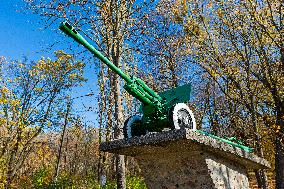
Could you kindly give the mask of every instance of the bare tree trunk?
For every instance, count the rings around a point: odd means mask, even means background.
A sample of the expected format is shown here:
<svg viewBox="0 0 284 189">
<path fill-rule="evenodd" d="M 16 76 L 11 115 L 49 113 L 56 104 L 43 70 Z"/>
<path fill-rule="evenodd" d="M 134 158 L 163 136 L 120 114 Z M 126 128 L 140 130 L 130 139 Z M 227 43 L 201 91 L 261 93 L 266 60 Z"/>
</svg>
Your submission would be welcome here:
<svg viewBox="0 0 284 189">
<path fill-rule="evenodd" d="M 276 104 L 277 125 L 280 126 L 280 134 L 277 136 L 276 137 L 275 146 L 276 144 L 275 164 L 276 172 L 276 189 L 280 189 L 284 188 L 284 137 L 283 139 L 284 131 L 284 101 L 278 100 Z M 281 56 L 282 69 L 282 73 L 284 73 L 284 49 L 283 46 L 280 50 Z"/>
<path fill-rule="evenodd" d="M 257 181 L 258 187 L 262 189 L 268 189 L 268 181 L 266 171 L 264 169 L 260 169 L 258 170 L 256 169 L 254 170 Z M 264 157 L 263 152 L 261 145 L 259 134 L 256 131 L 255 135 L 256 135 L 255 141 L 256 139 L 256 151 L 258 155 L 262 158 Z"/>
<path fill-rule="evenodd" d="M 118 75 L 116 75 L 114 76 L 115 90 L 115 121 L 116 119 L 114 138 L 118 139 L 123 137 L 123 134 L 121 130 L 122 124 L 122 118 L 123 120 L 122 113 L 122 106 L 120 94 L 120 84 L 119 80 Z M 115 154 L 116 162 L 117 180 L 117 188 L 120 189 L 124 189 L 126 188 L 125 175 L 125 162 L 124 155 Z"/>
<path fill-rule="evenodd" d="M 277 118 L 277 125 L 279 125 L 281 129 L 280 132 L 281 133 L 277 136 L 276 137 L 275 146 L 276 144 L 275 164 L 276 172 L 276 189 L 283 189 L 284 187 L 284 141 L 283 137 L 284 131 L 284 112 L 281 111 L 281 106 L 279 109 L 278 107 Z"/>
<path fill-rule="evenodd" d="M 100 183 L 101 173 L 101 164 L 102 158 L 103 156 L 101 151 L 99 149 L 99 153 L 98 151 L 99 155 L 97 169 L 97 179 L 98 183 Z M 99 146 L 101 143 L 101 134 L 99 134 Z M 100 130 L 99 133 L 101 132 Z M 100 127 L 101 129 L 101 126 Z"/>
<path fill-rule="evenodd" d="M 68 123 L 68 118 L 71 105 L 71 103 L 69 100 L 67 103 L 67 109 L 66 111 L 64 123 L 62 132 L 60 144 L 57 158 L 56 168 L 54 178 L 55 182 L 57 180 L 59 173 L 60 165 L 60 161 L 62 153 L 62 149 L 65 135 L 66 127 Z"/>
<path fill-rule="evenodd" d="M 17 130 L 17 138 L 15 146 L 14 146 L 9 159 L 8 164 L 7 178 L 7 182 L 5 186 L 6 189 L 10 189 L 11 187 L 11 185 L 15 175 L 14 172 L 15 174 L 15 167 L 17 167 L 13 164 L 15 164 L 16 155 L 18 151 L 19 147 L 19 143 L 21 142 L 21 138 L 20 134 L 21 135 L 19 130 Z"/>
<path fill-rule="evenodd" d="M 114 90 L 115 110 L 115 121 L 114 138 L 116 139 L 123 138 L 122 125 L 123 119 L 122 98 L 121 100 L 120 82 L 119 77 L 116 73 L 114 76 Z M 117 176 L 116 174 L 117 180 L 117 188 L 120 189 L 125 189 L 126 187 L 125 174 L 125 160 L 123 155 L 115 154 L 116 162 L 116 168 Z M 121 42 L 117 41 L 116 42 L 113 46 L 113 48 L 112 52 L 114 56 L 113 57 L 114 64 L 118 67 L 120 67 L 120 58 L 121 50 L 120 43 Z"/>
<path fill-rule="evenodd" d="M 104 70 L 104 64 L 102 64 L 99 76 L 100 98 L 101 97 L 99 105 L 99 110 L 100 108 L 99 115 L 99 143 L 100 145 L 102 141 L 103 131 L 103 121 L 104 113 L 106 110 L 106 100 L 107 100 L 106 96 L 105 83 L 106 85 Z M 97 177 L 98 183 L 102 183 L 102 185 L 104 181 L 100 180 L 103 179 L 100 177 L 104 176 L 105 178 L 105 173 L 103 173 L 103 165 L 104 161 L 103 157 L 105 156 L 104 153 L 99 150 L 99 156 L 97 170 Z"/>
<path fill-rule="evenodd" d="M 250 94 L 250 103 L 251 101 L 250 108 L 251 106 L 250 110 L 252 117 L 252 121 L 255 138 L 256 144 L 256 149 L 257 155 L 263 158 L 264 156 L 261 144 L 261 140 L 258 129 L 257 124 L 256 112 L 255 111 L 256 108 L 254 104 L 254 98 L 252 94 Z M 257 181 L 258 187 L 262 189 L 266 189 L 268 188 L 268 184 L 267 177 L 266 173 L 264 169 L 261 169 L 259 170 L 256 169 L 254 170 Z"/>
<path fill-rule="evenodd" d="M 116 158 L 116 168 L 117 172 L 116 176 L 117 182 L 117 188 L 120 189 L 124 189 L 126 188 L 125 169 L 125 156 L 123 155 L 115 154 Z"/>
<path fill-rule="evenodd" d="M 276 140 L 276 151 L 275 158 L 276 176 L 276 189 L 280 189 L 284 188 L 284 150 L 283 139 L 277 137 Z"/>
</svg>

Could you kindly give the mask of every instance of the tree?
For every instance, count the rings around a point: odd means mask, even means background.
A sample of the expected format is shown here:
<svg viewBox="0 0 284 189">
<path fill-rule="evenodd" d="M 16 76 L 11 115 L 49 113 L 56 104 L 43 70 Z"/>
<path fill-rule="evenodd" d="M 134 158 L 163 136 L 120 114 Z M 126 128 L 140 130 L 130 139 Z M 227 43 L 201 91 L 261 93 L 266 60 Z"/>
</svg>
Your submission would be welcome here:
<svg viewBox="0 0 284 189">
<path fill-rule="evenodd" d="M 143 8 L 148 3 L 147 1 L 139 2 L 131 1 L 115 1 L 111 0 L 105 1 L 85 1 L 73 0 L 68 2 L 61 0 L 57 1 L 43 0 L 35 1 L 26 0 L 28 9 L 37 14 L 41 15 L 46 26 L 51 27 L 57 22 L 58 18 L 66 18 L 78 28 L 88 32 L 86 32 L 97 46 L 96 47 L 101 51 L 118 67 L 122 67 L 124 61 L 126 61 L 129 54 L 132 54 L 128 44 L 132 43 L 128 41 L 132 29 L 135 24 L 135 20 L 140 17 L 140 13 Z M 121 85 L 122 83 L 117 75 L 112 73 L 106 68 L 102 66 L 98 66 L 100 69 L 99 73 L 103 73 L 107 80 L 101 84 L 106 84 L 105 88 L 99 87 L 105 90 L 99 94 L 107 96 L 99 99 L 105 100 L 104 109 L 108 113 L 99 115 L 108 117 L 104 119 L 100 119 L 100 122 L 105 121 L 107 131 L 114 129 L 114 138 L 120 138 L 122 134 L 121 130 L 123 119 L 123 99 L 121 96 Z M 123 189 L 125 184 L 124 185 L 121 178 L 124 174 L 124 163 L 123 156 L 117 156 L 117 169 L 121 176 L 118 175 L 118 186 L 121 185 Z M 106 132 L 108 136 L 110 132 Z"/>
<path fill-rule="evenodd" d="M 154 3 L 145 10 L 143 12 L 141 19 L 136 22 L 134 35 L 131 36 L 136 39 L 131 40 L 134 42 L 132 45 L 136 52 L 135 57 L 142 57 L 139 61 L 144 63 L 145 65 L 139 66 L 147 71 L 141 71 L 141 75 L 154 90 L 159 91 L 175 87 L 189 79 L 188 71 L 191 64 L 186 64 L 188 56 L 184 53 L 186 49 L 183 42 L 185 36 L 182 27 L 174 22 L 174 16 L 170 8 L 172 3 L 169 1 L 160 1 Z"/>
<path fill-rule="evenodd" d="M 56 113 L 60 107 L 60 103 L 64 103 L 62 100 L 65 96 L 68 89 L 77 85 L 84 80 L 82 76 L 82 69 L 85 65 L 80 62 L 75 62 L 71 56 L 61 51 L 55 52 L 56 60 L 47 59 L 43 58 L 37 62 L 31 62 L 31 63 L 15 61 L 16 62 L 1 62 L 1 72 L 0 109 L 1 137 L 0 142 L 2 145 L 0 153 L 0 159 L 6 163 L 2 172 L 4 176 L 4 183 L 6 188 L 10 188 L 13 180 L 17 175 L 17 171 L 21 168 L 36 144 L 35 139 L 38 135 L 42 133 L 44 129 L 51 129 L 56 121 Z"/>
<path fill-rule="evenodd" d="M 265 120 L 270 119 L 270 125 L 266 124 L 273 135 L 276 148 L 275 158 L 276 180 L 276 188 L 284 188 L 284 146 L 283 142 L 284 122 L 283 123 L 284 107 L 283 88 L 284 74 L 283 70 L 284 66 L 283 33 L 283 1 L 274 0 L 270 1 L 265 0 L 261 1 L 252 0 L 240 1 L 210 1 L 200 2 L 192 0 L 187 3 L 181 1 L 177 1 L 178 6 L 173 6 L 173 10 L 176 14 L 177 22 L 182 25 L 188 37 L 186 38 L 192 52 L 193 61 L 202 67 L 215 81 L 224 94 L 233 102 L 237 102 L 241 104 L 248 113 L 252 121 L 255 134 L 255 140 L 258 141 L 259 135 L 258 129 L 260 124 L 256 122 L 260 116 Z M 261 144 L 257 143 L 256 149 L 261 156 Z M 276 125 L 276 129 L 272 125 Z"/>
</svg>

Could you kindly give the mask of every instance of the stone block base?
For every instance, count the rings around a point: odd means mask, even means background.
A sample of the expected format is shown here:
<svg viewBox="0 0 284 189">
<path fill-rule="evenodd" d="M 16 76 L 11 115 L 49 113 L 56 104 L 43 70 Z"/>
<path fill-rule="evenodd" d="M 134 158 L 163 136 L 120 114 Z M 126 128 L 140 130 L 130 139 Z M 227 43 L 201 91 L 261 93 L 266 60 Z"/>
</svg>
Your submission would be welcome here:
<svg viewBox="0 0 284 189">
<path fill-rule="evenodd" d="M 101 150 L 135 157 L 138 163 L 147 185 L 149 189 L 225 189 L 245 189 L 249 188 L 247 173 L 247 168 L 269 168 L 270 166 L 267 161 L 252 154 L 223 142 L 201 134 L 191 130 L 183 129 L 184 130 L 169 131 L 160 133 L 150 134 L 140 137 L 135 137 L 129 140 L 123 139 L 101 144 L 100 148 Z"/>
<path fill-rule="evenodd" d="M 205 152 L 193 151 L 186 153 L 178 153 L 145 155 L 146 156 L 136 158 L 141 169 L 147 185 L 149 188 L 158 189 L 173 189 L 177 188 L 198 189 L 224 188 L 229 189 L 229 188 L 244 189 L 249 188 L 249 185 L 245 166 L 237 165 L 232 162 L 223 160 L 223 159 L 213 154 Z"/>
</svg>

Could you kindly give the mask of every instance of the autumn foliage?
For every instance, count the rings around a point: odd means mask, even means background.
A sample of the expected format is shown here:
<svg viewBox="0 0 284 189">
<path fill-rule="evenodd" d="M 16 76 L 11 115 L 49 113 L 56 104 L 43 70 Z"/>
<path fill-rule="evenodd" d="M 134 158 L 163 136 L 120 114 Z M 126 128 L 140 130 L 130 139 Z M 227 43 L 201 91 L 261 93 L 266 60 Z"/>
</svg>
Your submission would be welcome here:
<svg viewBox="0 0 284 189">
<path fill-rule="evenodd" d="M 135 75 L 141 78 L 156 91 L 160 91 L 191 82 L 193 87 L 192 99 L 189 103 L 196 117 L 198 128 L 222 137 L 230 137 L 234 136 L 245 144 L 255 149 L 256 154 L 269 160 L 272 165 L 272 170 L 251 170 L 250 174 L 260 188 L 268 188 L 268 180 L 276 180 L 276 188 L 283 188 L 284 176 L 284 48 L 283 40 L 284 32 L 283 26 L 284 5 L 282 0 L 210 0 L 200 1 L 196 0 L 124 1 L 56 0 L 26 0 L 26 12 L 40 15 L 47 30 L 59 27 L 58 19 L 67 19 L 79 29 L 84 31 L 98 49 L 129 75 Z M 140 177 L 131 177 L 139 174 L 139 169 L 133 159 L 115 156 L 98 151 L 98 146 L 101 142 L 121 137 L 120 127 L 128 116 L 139 111 L 139 103 L 122 89 L 123 82 L 104 65 L 85 54 L 79 53 L 74 57 L 62 51 L 56 51 L 54 59 L 42 58 L 35 62 L 6 60 L 3 56 L 0 60 L 0 187 L 28 188 L 32 186 L 36 188 L 61 187 L 97 188 L 102 180 L 102 176 L 106 176 L 110 188 L 115 186 L 115 175 L 117 171 L 122 179 L 126 170 L 128 188 L 146 188 Z M 93 110 L 98 118 L 96 124 L 89 124 L 77 114 L 69 92 L 73 88 L 84 83 L 83 70 L 85 64 L 95 64 L 94 74 L 98 77 L 96 103 Z M 115 167 L 120 163 L 127 166 L 120 170 Z M 56 164 L 59 168 L 56 172 Z"/>
</svg>

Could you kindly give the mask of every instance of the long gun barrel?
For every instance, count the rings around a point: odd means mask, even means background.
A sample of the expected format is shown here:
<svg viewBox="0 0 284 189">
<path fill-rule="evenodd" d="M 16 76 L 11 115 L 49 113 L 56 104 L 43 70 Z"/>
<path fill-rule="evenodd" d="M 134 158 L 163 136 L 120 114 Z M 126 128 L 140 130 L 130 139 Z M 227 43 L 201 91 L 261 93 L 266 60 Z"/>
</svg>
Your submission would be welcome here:
<svg viewBox="0 0 284 189">
<path fill-rule="evenodd" d="M 98 58 L 107 65 L 110 69 L 114 71 L 127 82 L 132 82 L 131 78 L 120 69 L 117 67 L 105 57 L 97 50 L 90 44 L 76 31 L 74 27 L 69 24 L 69 23 L 65 21 L 60 25 L 60 30 L 62 31 L 69 36 L 89 50 L 91 52 Z"/>
<path fill-rule="evenodd" d="M 105 57 L 97 50 L 90 44 L 75 30 L 75 28 L 65 21 L 66 22 L 62 22 L 59 28 L 62 31 L 66 34 L 72 38 L 77 42 L 82 45 L 86 48 L 104 63 L 112 70 L 116 73 L 126 81 L 126 83 L 124 87 L 127 91 L 139 100 L 145 105 L 152 105 L 156 107 L 162 103 L 163 99 L 154 91 L 145 84 L 141 79 L 133 77 L 131 78 L 120 69 L 112 63 L 109 59 Z"/>
</svg>

